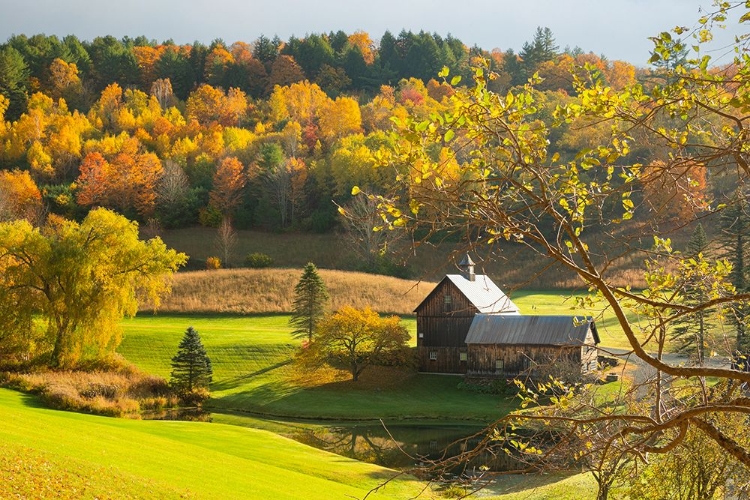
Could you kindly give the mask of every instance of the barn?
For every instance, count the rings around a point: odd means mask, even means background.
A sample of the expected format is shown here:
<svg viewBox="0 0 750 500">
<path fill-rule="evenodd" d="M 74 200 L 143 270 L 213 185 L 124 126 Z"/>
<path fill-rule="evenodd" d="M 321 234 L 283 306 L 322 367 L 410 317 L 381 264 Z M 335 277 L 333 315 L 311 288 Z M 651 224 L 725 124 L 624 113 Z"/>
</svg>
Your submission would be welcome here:
<svg viewBox="0 0 750 500">
<path fill-rule="evenodd" d="M 542 376 L 548 371 L 554 371 L 556 375 L 567 374 L 577 376 L 595 370 L 597 366 L 597 348 L 599 338 L 595 323 L 591 318 L 572 316 L 551 316 L 521 315 L 518 308 L 492 281 L 488 276 L 475 274 L 473 261 L 467 254 L 458 265 L 461 274 L 447 274 L 415 309 L 417 320 L 417 349 L 420 372 L 464 374 L 471 378 L 511 378 L 521 376 Z"/>
<path fill-rule="evenodd" d="M 415 309 L 417 320 L 417 348 L 420 371 L 436 373 L 466 373 L 468 356 L 466 337 L 475 315 L 479 314 L 504 315 L 519 315 L 519 309 L 492 281 L 488 276 L 475 274 L 473 261 L 467 254 L 459 264 L 460 274 L 448 274 L 440 282 Z"/>
<path fill-rule="evenodd" d="M 593 318 L 580 316 L 543 316 L 476 314 L 466 336 L 467 352 L 467 377 L 496 378 L 537 377 L 550 374 L 575 378 L 597 369 L 597 345 L 600 340 Z"/>
</svg>

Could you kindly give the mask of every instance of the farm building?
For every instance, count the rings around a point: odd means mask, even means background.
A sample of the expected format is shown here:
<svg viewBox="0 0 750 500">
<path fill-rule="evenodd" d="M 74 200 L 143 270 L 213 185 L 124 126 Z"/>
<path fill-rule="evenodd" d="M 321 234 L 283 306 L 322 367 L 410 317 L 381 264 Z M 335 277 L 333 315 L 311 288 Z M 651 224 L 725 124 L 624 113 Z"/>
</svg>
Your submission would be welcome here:
<svg viewBox="0 0 750 500">
<path fill-rule="evenodd" d="M 415 309 L 417 317 L 417 347 L 420 371 L 440 373 L 466 373 L 468 356 L 467 351 L 466 336 L 476 314 L 518 315 L 519 311 L 516 305 L 485 275 L 475 275 L 474 264 L 468 255 L 458 264 L 462 274 L 449 274 L 439 283 Z"/>
<path fill-rule="evenodd" d="M 575 376 L 597 370 L 597 345 L 600 341 L 595 323 L 591 318 L 571 316 L 541 316 L 476 314 L 466 337 L 468 357 L 466 374 L 470 377 L 500 377 L 507 378 L 549 374 Z"/>
<path fill-rule="evenodd" d="M 595 323 L 589 318 L 569 316 L 531 316 L 521 315 L 518 308 L 487 276 L 475 274 L 473 261 L 467 254 L 459 265 L 462 274 L 447 275 L 415 309 L 417 317 L 417 348 L 420 372 L 466 374 L 470 377 L 514 377 L 525 374 L 539 375 L 552 364 L 560 371 L 573 370 L 577 375 L 596 369 L 598 336 Z"/>
</svg>

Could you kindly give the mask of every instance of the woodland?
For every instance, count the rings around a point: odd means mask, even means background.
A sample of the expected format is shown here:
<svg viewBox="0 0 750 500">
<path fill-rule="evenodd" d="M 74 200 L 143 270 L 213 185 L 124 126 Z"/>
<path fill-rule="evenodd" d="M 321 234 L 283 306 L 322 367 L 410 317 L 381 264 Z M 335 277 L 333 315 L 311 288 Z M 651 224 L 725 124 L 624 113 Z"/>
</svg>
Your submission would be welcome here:
<svg viewBox="0 0 750 500">
<path fill-rule="evenodd" d="M 456 88 L 471 82 L 472 68 L 484 60 L 495 75 L 489 86 L 499 93 L 524 83 L 535 73 L 543 79 L 537 87 L 541 119 L 551 123 L 554 107 L 569 102 L 574 94 L 572 73 L 593 69 L 600 80 L 618 90 L 637 82 L 659 80 L 659 68 L 644 69 L 575 49 L 560 50 L 550 30 L 540 28 L 518 53 L 467 47 L 458 39 L 421 32 L 385 33 L 376 44 L 368 33 L 332 33 L 280 40 L 261 37 L 251 43 L 242 42 L 182 45 L 144 39 L 103 37 L 83 42 L 71 36 L 15 35 L 0 46 L 0 108 L 4 118 L 0 126 L 0 165 L 4 195 L 0 213 L 4 219 L 41 210 L 80 220 L 93 207 L 109 207 L 144 225 L 167 229 L 200 224 L 217 228 L 225 218 L 237 229 L 328 232 L 342 225 L 336 207 L 351 204 L 351 186 L 384 193 L 394 186 L 392 170 L 379 168 L 374 159 L 378 150 L 395 146 L 392 120 L 415 116 L 423 119 L 448 109 L 448 100 Z M 572 157 L 602 130 L 563 125 L 554 129 L 550 146 L 565 157 Z M 453 85 L 437 76 L 443 67 L 464 78 Z M 634 157 L 644 160 L 656 154 L 644 146 Z M 371 269 L 377 265 L 372 259 L 365 259 Z M 358 212 L 370 210 L 359 202 Z"/>
</svg>

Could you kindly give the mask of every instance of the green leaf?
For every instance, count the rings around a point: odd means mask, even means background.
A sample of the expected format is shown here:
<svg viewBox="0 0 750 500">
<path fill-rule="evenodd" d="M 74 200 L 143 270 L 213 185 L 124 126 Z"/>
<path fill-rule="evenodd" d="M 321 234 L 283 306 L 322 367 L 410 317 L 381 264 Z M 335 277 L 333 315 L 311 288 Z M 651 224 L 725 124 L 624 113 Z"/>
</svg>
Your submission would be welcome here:
<svg viewBox="0 0 750 500">
<path fill-rule="evenodd" d="M 452 85 L 450 86 L 455 86 L 460 82 L 462 78 L 460 75 L 457 75 L 452 78 L 450 84 Z"/>
<path fill-rule="evenodd" d="M 351 195 L 354 196 L 355 196 L 361 192 L 360 188 L 358 186 L 354 186 L 351 191 Z"/>
<path fill-rule="evenodd" d="M 450 129 L 445 133 L 444 137 L 444 141 L 446 142 L 449 142 L 454 138 L 455 134 L 454 130 Z"/>
</svg>

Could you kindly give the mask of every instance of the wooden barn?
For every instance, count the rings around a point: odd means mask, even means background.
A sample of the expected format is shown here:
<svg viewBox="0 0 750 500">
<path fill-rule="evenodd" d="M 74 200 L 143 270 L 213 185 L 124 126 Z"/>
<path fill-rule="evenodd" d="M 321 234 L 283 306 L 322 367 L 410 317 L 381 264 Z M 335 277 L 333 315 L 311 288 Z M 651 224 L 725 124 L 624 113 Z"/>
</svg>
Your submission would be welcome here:
<svg viewBox="0 0 750 500">
<path fill-rule="evenodd" d="M 545 376 L 549 374 L 562 377 L 575 378 L 597 369 L 597 345 L 600 341 L 595 323 L 592 318 L 569 316 L 541 316 L 476 314 L 466 336 L 467 352 L 467 377 L 491 377 L 504 378 Z"/>
<path fill-rule="evenodd" d="M 518 315 L 519 311 L 515 304 L 485 275 L 477 275 L 474 271 L 474 263 L 467 254 L 459 264 L 461 274 L 447 275 L 427 296 L 415 309 L 417 317 L 417 347 L 420 371 L 439 373 L 466 373 L 468 365 L 468 349 L 465 341 L 474 317 L 479 313 L 493 315 Z"/>
</svg>

